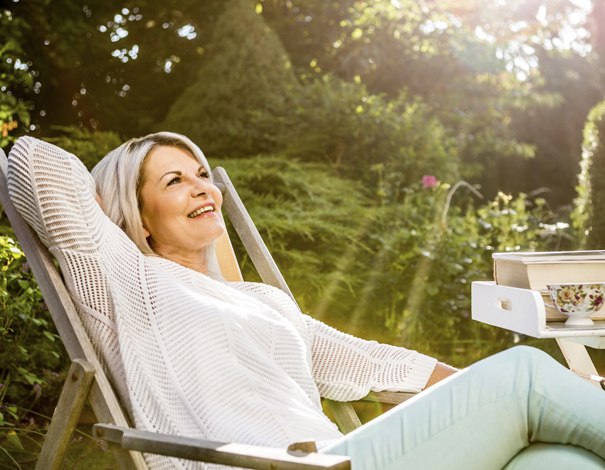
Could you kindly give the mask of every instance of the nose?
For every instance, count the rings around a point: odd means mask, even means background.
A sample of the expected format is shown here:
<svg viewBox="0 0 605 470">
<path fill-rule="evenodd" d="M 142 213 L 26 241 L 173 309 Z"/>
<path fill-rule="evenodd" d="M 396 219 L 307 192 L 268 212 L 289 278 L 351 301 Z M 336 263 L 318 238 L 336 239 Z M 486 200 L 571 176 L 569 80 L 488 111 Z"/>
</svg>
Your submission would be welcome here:
<svg viewBox="0 0 605 470">
<path fill-rule="evenodd" d="M 192 188 L 191 192 L 193 197 L 203 196 L 211 193 L 211 189 L 212 183 L 206 179 L 199 178 L 195 178 Z"/>
</svg>

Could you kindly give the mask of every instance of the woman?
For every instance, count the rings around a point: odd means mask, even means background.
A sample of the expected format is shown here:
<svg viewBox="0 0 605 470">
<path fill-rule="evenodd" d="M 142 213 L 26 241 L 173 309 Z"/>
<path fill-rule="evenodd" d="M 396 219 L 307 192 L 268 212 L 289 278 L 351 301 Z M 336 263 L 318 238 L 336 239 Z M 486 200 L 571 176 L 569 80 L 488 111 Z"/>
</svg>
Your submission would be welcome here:
<svg viewBox="0 0 605 470">
<path fill-rule="evenodd" d="M 350 454 L 355 469 L 388 468 L 517 468 L 542 458 L 542 446 L 527 446 L 535 440 L 581 447 L 549 445 L 548 456 L 563 454 L 556 462 L 588 468 L 605 468 L 605 409 L 602 392 L 581 380 L 543 354 L 522 347 L 476 364 L 343 438 L 321 411 L 320 395 L 338 400 L 354 400 L 373 390 L 419 391 L 454 371 L 419 353 L 350 337 L 302 314 L 288 296 L 275 288 L 251 283 L 226 283 L 221 278 L 211 244 L 225 231 L 220 211 L 221 194 L 212 183 L 207 163 L 201 151 L 189 140 L 175 134 L 161 133 L 130 141 L 109 154 L 93 171 L 105 215 L 95 201 L 94 183 L 78 159 L 49 144 L 30 138 L 20 138 L 9 154 L 9 190 L 14 204 L 57 258 L 82 319 L 138 428 L 189 437 L 284 447 L 293 442 L 315 439 L 322 452 Z M 201 464 L 146 454 L 150 468 L 201 468 Z"/>
</svg>

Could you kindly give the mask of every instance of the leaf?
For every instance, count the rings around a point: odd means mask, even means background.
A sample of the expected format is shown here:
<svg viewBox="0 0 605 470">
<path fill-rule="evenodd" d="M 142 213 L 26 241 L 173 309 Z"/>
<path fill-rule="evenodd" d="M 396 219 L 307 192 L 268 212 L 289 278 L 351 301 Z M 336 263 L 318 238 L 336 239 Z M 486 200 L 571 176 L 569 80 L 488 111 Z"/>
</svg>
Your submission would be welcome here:
<svg viewBox="0 0 605 470">
<path fill-rule="evenodd" d="M 20 367 L 18 367 L 18 371 L 20 372 L 30 385 L 32 385 L 36 383 L 42 384 L 43 382 L 36 376 L 25 369 Z"/>
<path fill-rule="evenodd" d="M 51 341 L 54 342 L 55 340 L 55 339 L 54 335 L 47 331 L 43 331 L 44 335 Z"/>
<path fill-rule="evenodd" d="M 11 430 L 7 432 L 6 438 L 11 447 L 12 447 L 16 448 L 20 450 L 24 450 L 24 449 L 16 432 Z"/>
<path fill-rule="evenodd" d="M 21 250 L 19 248 L 10 246 L 9 250 L 15 257 L 16 258 L 20 258 L 22 254 Z"/>
</svg>

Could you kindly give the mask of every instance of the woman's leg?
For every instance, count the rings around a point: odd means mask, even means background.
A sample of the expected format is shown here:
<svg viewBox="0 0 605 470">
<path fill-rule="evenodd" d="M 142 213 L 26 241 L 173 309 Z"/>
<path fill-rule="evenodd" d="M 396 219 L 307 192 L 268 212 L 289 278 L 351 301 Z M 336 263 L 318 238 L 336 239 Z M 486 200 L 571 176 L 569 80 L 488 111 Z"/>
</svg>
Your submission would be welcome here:
<svg viewBox="0 0 605 470">
<path fill-rule="evenodd" d="M 516 455 L 503 470 L 605 470 L 605 461 L 593 453 L 580 447 L 562 444 L 553 444 L 538 443 L 531 444 Z"/>
<path fill-rule="evenodd" d="M 525 347 L 517 347 L 479 362 L 443 381 L 351 433 L 322 451 L 334 454 L 351 455 L 353 470 L 389 469 L 429 469 L 500 470 L 519 452 L 533 442 L 571 444 L 584 448 L 605 459 L 605 392 L 581 379 L 539 350 Z"/>
</svg>

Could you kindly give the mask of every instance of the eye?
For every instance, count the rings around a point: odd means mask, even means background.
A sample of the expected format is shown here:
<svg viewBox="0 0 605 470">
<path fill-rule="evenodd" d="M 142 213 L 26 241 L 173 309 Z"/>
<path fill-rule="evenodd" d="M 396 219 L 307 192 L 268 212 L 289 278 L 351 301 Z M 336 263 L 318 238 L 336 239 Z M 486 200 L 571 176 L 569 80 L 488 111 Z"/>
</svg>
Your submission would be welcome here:
<svg viewBox="0 0 605 470">
<path fill-rule="evenodd" d="M 181 178 L 178 176 L 170 180 L 167 185 L 169 186 L 179 182 L 181 181 Z"/>
<path fill-rule="evenodd" d="M 204 178 L 209 179 L 210 177 L 207 171 L 204 170 L 198 174 L 198 178 Z"/>
</svg>

